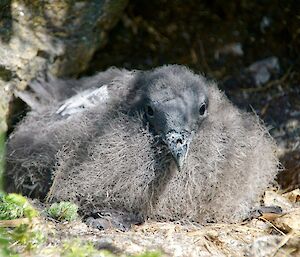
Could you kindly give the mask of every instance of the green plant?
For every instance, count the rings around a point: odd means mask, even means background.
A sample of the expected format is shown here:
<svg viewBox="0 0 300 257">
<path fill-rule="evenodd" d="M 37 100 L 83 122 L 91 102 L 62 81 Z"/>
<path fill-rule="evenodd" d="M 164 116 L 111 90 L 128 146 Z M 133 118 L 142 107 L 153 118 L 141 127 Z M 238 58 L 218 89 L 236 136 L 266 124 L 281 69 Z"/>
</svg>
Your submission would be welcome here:
<svg viewBox="0 0 300 257">
<path fill-rule="evenodd" d="M 11 238 L 9 234 L 8 233 L 8 229 L 0 227 L 0 256 L 7 257 L 18 257 L 18 254 L 10 248 L 11 242 Z"/>
<path fill-rule="evenodd" d="M 61 256 L 66 257 L 89 257 L 95 255 L 97 252 L 97 250 L 96 250 L 91 242 L 83 243 L 84 242 L 78 239 L 76 240 L 77 239 L 74 240 L 65 242 L 62 247 L 61 254 Z"/>
<path fill-rule="evenodd" d="M 64 242 L 60 253 L 60 256 L 67 257 L 91 257 L 95 256 L 112 257 L 116 257 L 119 255 L 116 255 L 106 250 L 97 250 L 94 246 L 92 242 L 83 242 L 83 241 L 79 239 L 75 239 L 73 240 Z M 129 255 L 127 256 L 136 257 L 161 257 L 162 253 L 158 251 L 148 251 L 146 252 L 141 254 L 133 255 Z M 124 256 L 126 255 L 121 255 Z"/>
<path fill-rule="evenodd" d="M 18 194 L 13 193 L 11 194 L 6 194 L 2 192 L 0 194 L 0 220 L 7 220 L 21 218 L 31 218 L 35 217 L 39 214 L 38 213 L 31 205 L 27 200 L 26 198 Z"/>
<path fill-rule="evenodd" d="M 135 255 L 133 256 L 136 257 L 161 257 L 162 255 L 163 254 L 159 251 L 146 251 L 146 252 L 141 254 Z"/>
<path fill-rule="evenodd" d="M 3 180 L 4 164 L 5 147 L 5 133 L 1 131 L 1 124 L 0 125 L 0 192 L 3 191 Z M 1 123 L 1 119 L 0 122 Z"/>
<path fill-rule="evenodd" d="M 30 224 L 22 224 L 13 229 L 9 228 L 0 228 L 0 256 L 9 256 L 14 257 L 19 255 L 14 251 L 17 246 L 18 251 L 29 251 L 34 249 L 41 245 L 45 240 L 45 238 L 42 232 L 36 229 Z"/>
<path fill-rule="evenodd" d="M 42 232 L 36 229 L 30 224 L 21 224 L 10 232 L 11 240 L 25 247 L 26 250 L 31 250 L 37 247 L 42 244 L 45 240 L 45 238 Z"/>
<path fill-rule="evenodd" d="M 75 220 L 78 216 L 77 211 L 78 211 L 78 207 L 76 204 L 69 202 L 62 202 L 58 203 L 53 203 L 48 210 L 48 214 L 53 218 L 60 221 L 71 221 Z"/>
</svg>

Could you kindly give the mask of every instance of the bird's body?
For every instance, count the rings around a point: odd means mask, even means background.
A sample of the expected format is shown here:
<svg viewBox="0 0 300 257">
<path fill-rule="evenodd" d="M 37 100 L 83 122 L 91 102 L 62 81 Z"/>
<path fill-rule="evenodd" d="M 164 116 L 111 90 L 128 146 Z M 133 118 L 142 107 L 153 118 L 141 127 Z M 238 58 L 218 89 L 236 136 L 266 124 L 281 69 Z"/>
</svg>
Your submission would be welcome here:
<svg viewBox="0 0 300 257">
<path fill-rule="evenodd" d="M 145 72 L 110 69 L 91 78 L 74 81 L 65 81 L 65 87 L 70 91 L 64 91 L 62 86 L 57 88 L 39 109 L 31 112 L 11 136 L 8 142 L 6 184 L 7 190 L 21 192 L 33 197 L 46 198 L 52 201 L 70 200 L 80 205 L 82 213 L 86 214 L 105 209 L 138 214 L 146 218 L 161 220 L 186 220 L 200 223 L 211 222 L 235 222 L 247 218 L 252 208 L 259 204 L 259 198 L 267 187 L 273 182 L 276 175 L 278 162 L 275 156 L 275 145 L 268 132 L 255 115 L 242 112 L 232 105 L 214 83 L 209 82 L 202 77 L 181 66 L 169 65 Z M 77 92 L 73 91 L 72 82 Z M 33 107 L 38 105 L 32 102 Z"/>
</svg>

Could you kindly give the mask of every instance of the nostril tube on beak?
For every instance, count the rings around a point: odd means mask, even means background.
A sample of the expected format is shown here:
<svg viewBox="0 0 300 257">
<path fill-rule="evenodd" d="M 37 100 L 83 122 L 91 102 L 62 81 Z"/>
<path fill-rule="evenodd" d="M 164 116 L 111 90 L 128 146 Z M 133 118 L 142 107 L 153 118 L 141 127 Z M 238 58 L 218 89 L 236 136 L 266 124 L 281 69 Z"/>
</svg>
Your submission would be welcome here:
<svg viewBox="0 0 300 257">
<path fill-rule="evenodd" d="M 179 144 L 183 144 L 182 139 L 178 138 L 180 139 L 177 139 L 177 146 Z"/>
<path fill-rule="evenodd" d="M 181 171 L 185 162 L 187 155 L 191 138 L 191 133 L 187 131 L 184 131 L 178 132 L 174 130 L 170 130 L 166 135 L 166 140 L 165 140 L 172 155 L 176 163 L 178 170 Z"/>
</svg>

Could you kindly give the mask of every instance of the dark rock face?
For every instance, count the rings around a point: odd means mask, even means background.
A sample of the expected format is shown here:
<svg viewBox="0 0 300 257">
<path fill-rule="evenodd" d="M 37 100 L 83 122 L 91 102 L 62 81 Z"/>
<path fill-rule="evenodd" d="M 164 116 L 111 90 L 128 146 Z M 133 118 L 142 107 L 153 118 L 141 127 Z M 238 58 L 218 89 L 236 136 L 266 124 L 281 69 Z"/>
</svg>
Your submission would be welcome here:
<svg viewBox="0 0 300 257">
<path fill-rule="evenodd" d="M 1 36 L 2 40 L 1 55 L 1 64 L 12 71 L 15 71 L 20 78 L 25 73 L 34 72 L 40 68 L 40 65 L 46 65 L 53 74 L 60 75 L 75 75 L 84 70 L 96 49 L 102 46 L 106 43 L 106 32 L 115 25 L 127 3 L 125 0 L 115 1 L 92 0 L 88 1 L 66 1 L 19 1 L 11 3 L 8 10 L 11 12 L 11 17 L 1 17 L 6 25 Z M 6 21 L 11 18 L 10 22 Z"/>
</svg>

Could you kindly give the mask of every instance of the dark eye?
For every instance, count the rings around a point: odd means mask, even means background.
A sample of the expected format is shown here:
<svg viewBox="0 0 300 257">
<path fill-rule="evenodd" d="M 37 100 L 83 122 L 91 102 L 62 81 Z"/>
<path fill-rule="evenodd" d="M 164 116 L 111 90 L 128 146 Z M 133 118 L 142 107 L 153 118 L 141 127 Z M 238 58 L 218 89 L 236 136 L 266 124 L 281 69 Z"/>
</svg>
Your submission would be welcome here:
<svg viewBox="0 0 300 257">
<path fill-rule="evenodd" d="M 152 117 L 154 114 L 154 112 L 151 106 L 147 105 L 146 108 L 146 112 L 148 116 Z"/>
<path fill-rule="evenodd" d="M 206 104 L 202 104 L 199 110 L 199 114 L 202 115 L 204 115 L 206 110 Z"/>
</svg>

